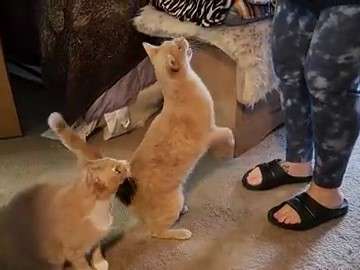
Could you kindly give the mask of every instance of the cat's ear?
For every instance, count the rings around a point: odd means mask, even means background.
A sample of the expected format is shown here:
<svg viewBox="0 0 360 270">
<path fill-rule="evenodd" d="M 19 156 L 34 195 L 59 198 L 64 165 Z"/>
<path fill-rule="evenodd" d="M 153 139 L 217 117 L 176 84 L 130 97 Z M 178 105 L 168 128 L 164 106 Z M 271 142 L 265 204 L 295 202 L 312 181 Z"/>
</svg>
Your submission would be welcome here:
<svg viewBox="0 0 360 270">
<path fill-rule="evenodd" d="M 180 65 L 178 61 L 173 55 L 169 54 L 167 58 L 167 64 L 170 70 L 170 71 L 174 72 L 178 72 L 180 69 Z"/>
<path fill-rule="evenodd" d="M 155 46 L 145 42 L 143 42 L 143 46 L 146 52 L 151 59 L 156 53 L 157 55 L 157 53 L 159 49 L 159 47 Z"/>
</svg>

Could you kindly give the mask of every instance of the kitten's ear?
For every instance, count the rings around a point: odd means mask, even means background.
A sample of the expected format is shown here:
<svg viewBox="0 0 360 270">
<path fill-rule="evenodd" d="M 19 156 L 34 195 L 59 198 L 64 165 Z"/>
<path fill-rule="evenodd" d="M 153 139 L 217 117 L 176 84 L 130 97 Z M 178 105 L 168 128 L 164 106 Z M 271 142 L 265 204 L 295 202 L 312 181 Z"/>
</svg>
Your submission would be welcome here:
<svg viewBox="0 0 360 270">
<path fill-rule="evenodd" d="M 159 47 L 155 46 L 145 42 L 143 42 L 143 46 L 146 52 L 151 59 L 158 51 L 159 49 Z"/>
<path fill-rule="evenodd" d="M 180 65 L 178 61 L 174 56 L 169 54 L 167 58 L 167 62 L 169 69 L 173 72 L 178 72 L 180 69 Z"/>
</svg>

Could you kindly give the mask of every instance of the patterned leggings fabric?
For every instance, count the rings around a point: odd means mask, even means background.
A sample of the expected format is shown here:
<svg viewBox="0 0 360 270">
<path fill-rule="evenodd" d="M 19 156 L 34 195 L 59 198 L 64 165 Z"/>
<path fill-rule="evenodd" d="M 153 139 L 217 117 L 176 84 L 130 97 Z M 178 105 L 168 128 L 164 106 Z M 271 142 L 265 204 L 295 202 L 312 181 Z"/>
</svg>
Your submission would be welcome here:
<svg viewBox="0 0 360 270">
<path fill-rule="evenodd" d="M 283 93 L 283 105 L 285 113 L 285 124 L 287 132 L 287 161 L 294 162 L 307 162 L 311 161 L 315 152 L 314 180 L 317 185 L 327 188 L 336 188 L 340 186 L 354 145 L 359 134 L 360 122 L 360 111 L 355 90 L 359 88 L 360 68 L 360 5 L 342 5 L 324 9 L 318 14 L 294 0 L 279 0 L 275 13 L 273 29 L 274 33 L 272 42 L 274 67 L 281 84 L 280 86 Z"/>
</svg>

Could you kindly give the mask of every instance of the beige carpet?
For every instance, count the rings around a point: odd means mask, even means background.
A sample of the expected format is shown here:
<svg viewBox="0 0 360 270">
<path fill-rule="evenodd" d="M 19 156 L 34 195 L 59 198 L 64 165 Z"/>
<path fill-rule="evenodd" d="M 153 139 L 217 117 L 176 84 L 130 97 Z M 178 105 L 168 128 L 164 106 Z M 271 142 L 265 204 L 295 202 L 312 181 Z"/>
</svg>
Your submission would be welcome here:
<svg viewBox="0 0 360 270">
<path fill-rule="evenodd" d="M 110 269 L 117 270 L 246 270 L 324 269 L 335 270 L 360 269 L 360 148 L 356 148 L 345 179 L 344 191 L 350 202 L 350 212 L 344 219 L 333 222 L 308 232 L 289 232 L 271 226 L 266 219 L 266 213 L 269 208 L 287 198 L 292 194 L 300 191 L 304 186 L 283 187 L 272 191 L 262 192 L 253 192 L 245 190 L 241 185 L 239 179 L 245 171 L 256 163 L 282 156 L 284 142 L 283 131 L 281 130 L 270 136 L 262 143 L 238 159 L 224 163 L 205 157 L 190 178 L 186 187 L 190 212 L 183 217 L 177 226 L 183 226 L 192 230 L 193 238 L 185 242 L 147 239 L 136 233 L 129 233 L 106 250 L 106 255 L 110 263 Z M 70 175 L 74 168 L 74 159 L 60 144 L 32 135 L 24 138 L 0 141 L 0 204 L 4 204 L 18 191 L 39 181 L 61 181 Z M 103 147 L 106 153 L 112 156 L 123 158 L 128 157 L 141 139 L 143 131 L 139 130 L 133 133 L 108 142 Z M 117 234 L 127 221 L 125 213 L 118 205 L 116 209 L 117 217 L 116 227 L 113 234 Z M 100 140 L 94 139 L 93 144 L 103 144 Z"/>
</svg>

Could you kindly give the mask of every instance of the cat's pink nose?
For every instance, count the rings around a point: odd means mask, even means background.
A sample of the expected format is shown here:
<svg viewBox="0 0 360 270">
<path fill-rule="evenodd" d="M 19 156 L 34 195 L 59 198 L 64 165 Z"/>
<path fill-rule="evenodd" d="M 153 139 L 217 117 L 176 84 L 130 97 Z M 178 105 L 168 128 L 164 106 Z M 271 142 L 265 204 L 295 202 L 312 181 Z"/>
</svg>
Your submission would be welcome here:
<svg viewBox="0 0 360 270">
<path fill-rule="evenodd" d="M 176 44 L 177 44 L 183 47 L 188 48 L 189 46 L 189 44 L 187 40 L 183 37 L 178 37 L 180 38 L 177 38 L 174 40 Z"/>
</svg>

